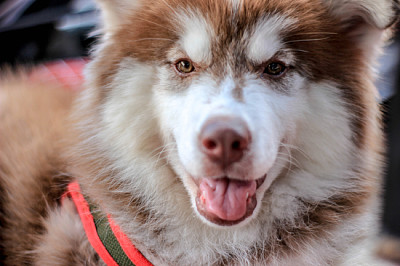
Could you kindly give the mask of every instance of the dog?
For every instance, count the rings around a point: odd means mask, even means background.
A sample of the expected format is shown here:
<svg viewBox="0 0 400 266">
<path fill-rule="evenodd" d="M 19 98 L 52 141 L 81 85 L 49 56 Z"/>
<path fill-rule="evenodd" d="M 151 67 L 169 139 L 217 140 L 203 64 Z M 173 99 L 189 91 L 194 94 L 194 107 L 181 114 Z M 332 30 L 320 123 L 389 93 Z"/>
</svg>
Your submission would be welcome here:
<svg viewBox="0 0 400 266">
<path fill-rule="evenodd" d="M 310 265 L 384 265 L 373 254 L 373 242 L 379 227 L 381 177 L 384 148 L 374 70 L 375 60 L 396 16 L 397 3 L 390 0 L 182 0 L 98 0 L 102 16 L 101 36 L 92 53 L 92 58 L 86 68 L 84 88 L 80 93 L 63 89 L 62 85 L 29 81 L 24 75 L 3 75 L 0 93 L 0 146 L 1 232 L 2 260 L 4 265 Z M 123 257 L 117 256 L 108 242 L 117 243 Z"/>
</svg>

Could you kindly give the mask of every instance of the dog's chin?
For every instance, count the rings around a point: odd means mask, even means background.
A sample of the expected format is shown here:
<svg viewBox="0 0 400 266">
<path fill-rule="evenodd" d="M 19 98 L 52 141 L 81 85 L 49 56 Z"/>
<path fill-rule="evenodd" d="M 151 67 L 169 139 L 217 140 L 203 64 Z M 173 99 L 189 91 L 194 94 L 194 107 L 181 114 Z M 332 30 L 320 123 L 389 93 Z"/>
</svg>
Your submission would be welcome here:
<svg viewBox="0 0 400 266">
<path fill-rule="evenodd" d="M 257 197 L 260 200 L 259 194 L 264 192 L 260 188 L 266 179 L 267 173 L 265 175 L 257 179 L 245 181 L 231 178 L 227 176 L 219 178 L 192 178 L 196 186 L 197 191 L 193 194 L 195 198 L 195 205 L 197 212 L 203 220 L 212 225 L 217 226 L 228 227 L 243 224 L 256 215 L 255 211 L 258 203 Z"/>
</svg>

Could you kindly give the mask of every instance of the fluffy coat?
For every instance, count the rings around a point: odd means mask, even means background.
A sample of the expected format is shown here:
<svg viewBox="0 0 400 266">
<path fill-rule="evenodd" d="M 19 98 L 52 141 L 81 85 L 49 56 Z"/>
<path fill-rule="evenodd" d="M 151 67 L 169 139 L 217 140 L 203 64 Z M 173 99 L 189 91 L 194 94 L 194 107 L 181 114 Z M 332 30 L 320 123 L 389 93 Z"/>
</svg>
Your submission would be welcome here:
<svg viewBox="0 0 400 266">
<path fill-rule="evenodd" d="M 378 225 L 383 143 L 376 89 L 373 84 L 373 65 L 388 29 L 394 21 L 396 3 L 390 0 L 280 0 L 260 1 L 210 0 L 188 1 L 175 0 L 129 1 L 100 0 L 103 17 L 102 37 L 85 72 L 85 88 L 78 96 L 55 85 L 30 83 L 24 78 L 2 78 L 0 94 L 0 139 L 1 243 L 4 265 L 104 265 L 89 244 L 74 207 L 68 200 L 60 205 L 60 198 L 69 180 L 77 179 L 85 195 L 99 206 L 104 214 L 110 214 L 140 251 L 155 265 L 381 265 L 372 255 L 372 244 Z M 250 136 L 240 159 L 222 166 L 210 157 L 198 141 L 209 122 L 225 120 L 235 125 L 240 121 Z M 236 209 L 212 201 L 207 184 L 214 182 L 222 186 L 221 180 L 228 181 L 227 196 L 245 189 L 232 187 L 238 180 L 247 186 L 257 183 L 257 189 L 250 191 L 251 203 L 235 199 L 231 200 L 246 209 L 246 215 L 227 213 Z M 182 60 L 193 65 L 192 72 L 182 72 L 178 65 Z M 284 70 L 277 75 L 269 70 L 278 65 Z"/>
</svg>

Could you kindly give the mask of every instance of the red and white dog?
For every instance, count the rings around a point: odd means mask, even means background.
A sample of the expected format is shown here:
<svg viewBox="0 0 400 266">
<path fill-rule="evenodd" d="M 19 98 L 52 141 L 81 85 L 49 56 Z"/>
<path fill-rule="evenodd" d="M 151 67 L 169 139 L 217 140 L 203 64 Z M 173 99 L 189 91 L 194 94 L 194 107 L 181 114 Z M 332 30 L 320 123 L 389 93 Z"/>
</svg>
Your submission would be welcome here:
<svg viewBox="0 0 400 266">
<path fill-rule="evenodd" d="M 3 81 L 0 93 L 0 136 L 1 240 L 4 265 L 102 265 L 108 262 L 85 234 L 86 226 L 74 197 L 62 197 L 68 183 L 77 180 L 85 199 L 95 206 L 97 215 L 110 218 L 148 261 L 155 265 L 380 265 L 373 257 L 371 242 L 378 228 L 381 161 L 383 149 L 376 89 L 373 84 L 373 64 L 388 28 L 394 22 L 396 2 L 389 0 L 150 0 L 101 0 L 100 4 L 104 20 L 102 37 L 85 72 L 85 89 L 79 95 L 18 79 Z"/>
</svg>

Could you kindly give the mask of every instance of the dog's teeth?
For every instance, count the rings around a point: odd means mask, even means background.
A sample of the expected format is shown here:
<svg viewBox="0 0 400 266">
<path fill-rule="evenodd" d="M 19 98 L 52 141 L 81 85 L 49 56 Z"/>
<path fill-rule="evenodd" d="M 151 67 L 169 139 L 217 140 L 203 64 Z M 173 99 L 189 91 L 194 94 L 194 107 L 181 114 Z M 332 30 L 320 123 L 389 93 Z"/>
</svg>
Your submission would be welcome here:
<svg viewBox="0 0 400 266">
<path fill-rule="evenodd" d="M 205 204 L 205 200 L 206 202 L 205 197 L 203 192 L 202 195 L 200 197 L 201 202 L 204 204 Z"/>
<path fill-rule="evenodd" d="M 249 194 L 248 192 L 246 195 L 246 200 L 247 204 L 250 204 L 252 200 L 252 199 Z"/>
</svg>

